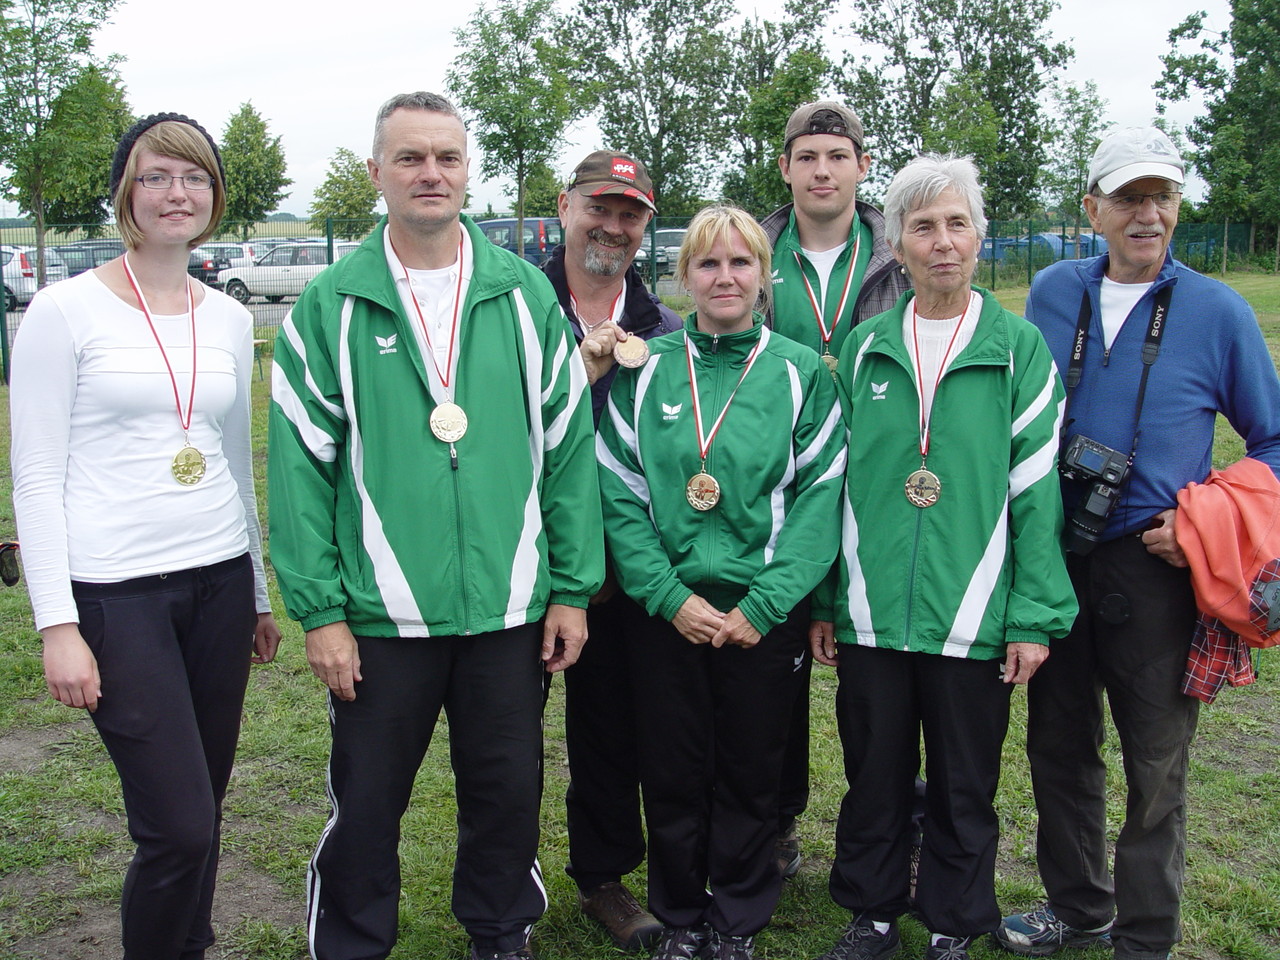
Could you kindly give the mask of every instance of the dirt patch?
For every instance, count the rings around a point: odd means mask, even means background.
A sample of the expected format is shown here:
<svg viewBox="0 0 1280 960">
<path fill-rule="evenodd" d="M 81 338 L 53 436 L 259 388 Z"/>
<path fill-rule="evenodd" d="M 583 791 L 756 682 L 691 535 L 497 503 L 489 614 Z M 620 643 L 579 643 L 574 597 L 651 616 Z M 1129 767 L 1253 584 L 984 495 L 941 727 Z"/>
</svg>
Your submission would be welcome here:
<svg viewBox="0 0 1280 960">
<path fill-rule="evenodd" d="M 59 867 L 38 873 L 21 872 L 0 881 L 0 894 L 36 898 L 61 907 L 42 910 L 46 921 L 52 921 L 47 929 L 21 937 L 7 946 L 14 956 L 44 960 L 101 960 L 121 954 L 118 904 L 84 897 L 74 892 L 83 882 L 70 867 Z M 214 905 L 214 927 L 222 941 L 229 929 L 249 917 L 287 931 L 302 924 L 303 903 L 285 896 L 276 882 L 235 855 L 223 855 Z M 219 942 L 206 953 L 206 960 L 231 960 L 245 956 L 231 943 Z M 118 868 L 123 871 L 127 864 L 122 860 Z"/>
<path fill-rule="evenodd" d="M 65 741 L 74 731 L 89 726 L 89 720 L 79 722 L 40 727 L 21 727 L 9 729 L 0 734 L 0 774 L 13 772 L 22 773 L 32 772 L 43 762 L 56 754 L 60 743 Z"/>
</svg>

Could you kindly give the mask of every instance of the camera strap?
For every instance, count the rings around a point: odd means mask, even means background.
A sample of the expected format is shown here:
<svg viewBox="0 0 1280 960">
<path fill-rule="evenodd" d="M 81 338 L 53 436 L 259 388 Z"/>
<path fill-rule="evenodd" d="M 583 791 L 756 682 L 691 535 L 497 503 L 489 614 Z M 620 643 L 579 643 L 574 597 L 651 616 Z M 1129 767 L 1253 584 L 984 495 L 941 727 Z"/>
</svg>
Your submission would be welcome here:
<svg viewBox="0 0 1280 960">
<path fill-rule="evenodd" d="M 1142 350 L 1142 372 L 1137 394 L 1134 417 L 1134 435 L 1128 460 L 1132 465 L 1138 442 L 1140 418 L 1150 369 L 1158 356 L 1171 302 L 1173 283 L 1166 283 L 1155 295 Z M 1091 302 L 1087 286 L 1082 295 L 1081 304 L 1065 383 L 1066 399 L 1062 424 L 1062 433 L 1064 438 L 1070 420 L 1069 413 L 1073 394 L 1082 377 L 1085 351 L 1091 318 Z"/>
</svg>

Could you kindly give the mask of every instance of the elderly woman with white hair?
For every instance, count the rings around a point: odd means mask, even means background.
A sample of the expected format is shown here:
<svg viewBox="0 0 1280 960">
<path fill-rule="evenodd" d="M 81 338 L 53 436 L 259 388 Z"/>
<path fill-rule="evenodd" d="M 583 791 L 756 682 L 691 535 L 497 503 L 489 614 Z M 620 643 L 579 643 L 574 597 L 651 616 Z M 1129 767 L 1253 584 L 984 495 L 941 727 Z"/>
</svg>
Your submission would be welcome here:
<svg viewBox="0 0 1280 960">
<path fill-rule="evenodd" d="M 849 789 L 841 804 L 829 890 L 836 902 L 852 911 L 853 919 L 823 960 L 878 960 L 898 952 L 897 918 L 908 909 L 912 795 L 923 733 L 927 794 L 915 907 L 931 935 L 925 960 L 965 960 L 971 939 L 999 924 L 993 876 L 999 826 L 993 806 L 1013 684 L 1025 684 L 1048 653 L 1049 638 L 1065 636 L 1078 610 L 1059 544 L 1062 514 L 1055 468 L 1063 389 L 1043 339 L 1034 326 L 1004 309 L 989 292 L 971 286 L 986 226 L 977 171 L 970 160 L 927 154 L 899 171 L 886 195 L 887 238 L 913 287 L 888 311 L 856 327 L 844 345 L 837 377 L 850 437 L 840 553 L 826 593 L 815 602 L 810 643 L 815 659 L 838 669 L 836 707 Z"/>
</svg>

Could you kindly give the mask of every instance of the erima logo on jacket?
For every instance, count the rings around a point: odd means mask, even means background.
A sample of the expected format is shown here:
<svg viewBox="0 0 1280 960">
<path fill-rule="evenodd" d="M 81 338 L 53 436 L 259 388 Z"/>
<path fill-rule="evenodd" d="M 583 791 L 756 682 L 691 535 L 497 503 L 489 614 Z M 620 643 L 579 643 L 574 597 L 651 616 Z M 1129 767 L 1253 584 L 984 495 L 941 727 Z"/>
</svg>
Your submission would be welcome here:
<svg viewBox="0 0 1280 960">
<path fill-rule="evenodd" d="M 662 420 L 667 421 L 673 421 L 677 420 L 684 404 L 680 403 L 673 405 L 669 405 L 663 402 L 662 406 L 663 414 Z"/>
<path fill-rule="evenodd" d="M 873 393 L 872 400 L 881 400 L 886 399 L 886 396 L 888 381 L 878 384 L 874 382 L 871 383 L 872 393 Z"/>
<path fill-rule="evenodd" d="M 397 353 L 396 345 L 398 334 L 393 334 L 385 338 L 381 337 L 375 335 L 375 339 L 381 348 L 378 354 L 383 355 L 391 353 Z"/>
</svg>

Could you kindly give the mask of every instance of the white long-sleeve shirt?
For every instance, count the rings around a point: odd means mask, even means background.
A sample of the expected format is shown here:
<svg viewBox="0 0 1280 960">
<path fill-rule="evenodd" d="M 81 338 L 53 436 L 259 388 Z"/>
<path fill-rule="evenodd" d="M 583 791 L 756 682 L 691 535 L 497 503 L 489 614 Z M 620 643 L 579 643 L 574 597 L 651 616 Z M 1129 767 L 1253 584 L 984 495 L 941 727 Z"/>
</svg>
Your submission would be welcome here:
<svg viewBox="0 0 1280 960">
<path fill-rule="evenodd" d="M 205 477 L 190 487 L 178 483 L 170 472 L 173 458 L 185 441 L 170 374 L 141 309 L 120 299 L 91 271 L 41 290 L 29 306 L 15 340 L 11 384 L 13 494 L 24 568 L 38 629 L 79 620 L 70 581 L 113 582 L 212 564 L 250 551 L 254 562 L 257 612 L 269 612 L 253 481 L 250 425 L 253 324 L 249 312 L 222 293 L 208 289 L 196 310 L 196 388 L 188 440 L 207 458 Z M 192 363 L 189 315 L 152 316 L 172 368 L 185 412 L 190 394 Z"/>
</svg>

